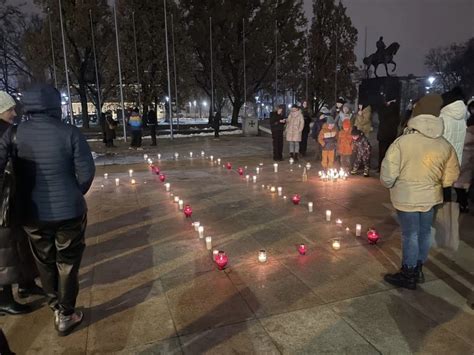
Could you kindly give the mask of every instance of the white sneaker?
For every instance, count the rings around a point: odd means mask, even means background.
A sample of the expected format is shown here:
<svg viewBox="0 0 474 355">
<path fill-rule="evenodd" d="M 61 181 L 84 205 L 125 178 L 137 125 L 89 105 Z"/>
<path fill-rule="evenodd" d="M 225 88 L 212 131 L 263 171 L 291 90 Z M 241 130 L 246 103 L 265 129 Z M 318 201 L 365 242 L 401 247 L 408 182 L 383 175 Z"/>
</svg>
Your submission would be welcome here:
<svg viewBox="0 0 474 355">
<path fill-rule="evenodd" d="M 59 313 L 58 329 L 57 329 L 59 337 L 60 336 L 66 336 L 70 334 L 74 329 L 76 327 L 82 322 L 83 318 L 83 313 L 79 311 L 76 311 L 70 315 L 66 316 Z"/>
</svg>

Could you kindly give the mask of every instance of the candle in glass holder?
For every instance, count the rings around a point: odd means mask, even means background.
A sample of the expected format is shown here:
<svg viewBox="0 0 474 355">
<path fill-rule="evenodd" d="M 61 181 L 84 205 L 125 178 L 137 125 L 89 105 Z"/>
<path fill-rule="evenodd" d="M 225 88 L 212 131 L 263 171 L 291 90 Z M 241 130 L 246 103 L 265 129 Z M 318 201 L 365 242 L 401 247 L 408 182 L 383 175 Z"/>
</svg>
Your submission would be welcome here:
<svg viewBox="0 0 474 355">
<path fill-rule="evenodd" d="M 145 161 L 148 159 L 148 155 L 146 154 L 144 154 L 143 157 Z"/>
<path fill-rule="evenodd" d="M 307 250 L 306 246 L 304 245 L 306 244 L 300 244 L 298 247 L 298 251 L 300 255 L 305 255 Z"/>
<path fill-rule="evenodd" d="M 115 181 L 116 186 L 119 186 L 120 180 L 119 178 L 116 178 Z"/>
<path fill-rule="evenodd" d="M 212 250 L 212 237 L 209 236 L 205 238 L 206 248 L 208 250 Z"/>
<path fill-rule="evenodd" d="M 192 216 L 192 212 L 193 212 L 191 207 L 190 205 L 186 205 L 184 208 L 183 212 L 184 212 L 186 218 L 190 218 Z"/>
<path fill-rule="evenodd" d="M 226 168 L 229 170 L 233 169 L 232 168 L 232 164 L 229 162 L 226 163 Z"/>
<path fill-rule="evenodd" d="M 200 226 L 200 222 L 198 221 L 196 222 L 194 222 L 193 225 L 196 232 L 197 232 Z"/>
<path fill-rule="evenodd" d="M 313 202 L 308 202 L 308 208 L 309 212 L 313 212 Z"/>
<path fill-rule="evenodd" d="M 276 192 L 276 189 L 273 185 L 270 189 L 271 192 L 274 193 Z"/>
<path fill-rule="evenodd" d="M 201 151 L 201 157 L 204 157 L 205 155 L 205 151 Z"/>
<path fill-rule="evenodd" d="M 311 165 L 308 161 L 308 163 L 306 163 L 306 169 L 309 170 L 311 169 Z"/>
<path fill-rule="evenodd" d="M 337 219 L 336 221 L 336 225 L 340 227 L 341 225 L 342 227 L 342 220 L 341 219 Z"/>
<path fill-rule="evenodd" d="M 256 183 L 257 181 L 257 176 L 254 175 L 252 178 L 253 179 L 253 183 Z"/>
<path fill-rule="evenodd" d="M 166 183 L 165 186 L 166 191 L 169 192 L 170 190 L 170 183 Z"/>
<path fill-rule="evenodd" d="M 261 263 L 265 263 L 267 260 L 267 252 L 263 249 L 259 251 L 258 257 L 258 261 Z"/>
<path fill-rule="evenodd" d="M 167 177 L 163 174 L 161 174 L 159 175 L 159 179 L 161 182 L 165 182 L 166 178 Z"/>
<path fill-rule="evenodd" d="M 133 177 L 133 171 L 131 168 L 129 171 L 129 177 Z"/>
<path fill-rule="evenodd" d="M 104 179 L 108 179 L 108 173 L 104 173 Z"/>
<path fill-rule="evenodd" d="M 329 221 L 327 222 L 331 221 L 331 217 L 332 213 L 331 210 L 326 210 L 326 221 Z"/>
<path fill-rule="evenodd" d="M 192 158 L 193 158 L 193 152 L 189 152 L 189 157 Z"/>
<path fill-rule="evenodd" d="M 286 200 L 287 200 L 287 196 L 283 196 L 283 199 Z"/>
<path fill-rule="evenodd" d="M 180 199 L 178 196 L 175 196 L 174 199 L 174 203 L 178 203 Z"/>
<path fill-rule="evenodd" d="M 210 158 L 211 163 L 214 159 L 214 157 L 212 154 L 210 157 Z"/>
<path fill-rule="evenodd" d="M 244 172 L 243 168 L 239 167 L 237 170 L 239 175 L 242 176 Z"/>
<path fill-rule="evenodd" d="M 247 175 L 245 176 L 247 183 L 250 179 L 250 175 Z"/>
<path fill-rule="evenodd" d="M 260 174 L 260 169 L 258 166 L 256 169 L 256 173 L 257 175 Z"/>
<path fill-rule="evenodd" d="M 179 200 L 178 202 L 178 206 L 179 210 L 183 210 L 184 206 L 184 202 L 183 200 Z"/>
<path fill-rule="evenodd" d="M 159 152 L 157 155 L 158 160 L 161 160 L 161 155 Z"/>
<path fill-rule="evenodd" d="M 217 265 L 219 270 L 223 270 L 227 264 L 228 262 L 228 258 L 224 251 L 219 251 L 216 257 L 215 256 L 215 261 Z"/>
<path fill-rule="evenodd" d="M 273 165 L 274 169 L 274 172 L 277 173 L 278 171 L 278 163 L 274 163 Z"/>
<path fill-rule="evenodd" d="M 370 244 L 375 245 L 378 241 L 380 237 L 378 233 L 374 227 L 372 227 L 368 230 L 367 234 L 368 240 Z"/>
<path fill-rule="evenodd" d="M 177 160 L 179 158 L 179 154 L 180 153 L 176 152 L 174 154 L 175 159 Z"/>
<path fill-rule="evenodd" d="M 134 185 L 136 184 L 136 180 L 135 179 L 131 179 L 131 184 Z"/>
<path fill-rule="evenodd" d="M 147 161 L 149 165 L 153 164 L 153 161 L 150 159 L 147 160 Z"/>
<path fill-rule="evenodd" d="M 221 163 L 221 158 L 218 158 L 217 160 L 217 164 L 220 165 Z"/>
<path fill-rule="evenodd" d="M 278 196 L 282 196 L 282 187 L 278 187 L 277 189 L 278 193 Z"/>
<path fill-rule="evenodd" d="M 199 237 L 201 240 L 204 236 L 204 228 L 202 225 L 198 227 L 198 231 Z"/>
<path fill-rule="evenodd" d="M 219 250 L 215 249 L 213 251 L 213 258 L 215 262 L 216 260 L 216 258 L 219 252 Z"/>
<path fill-rule="evenodd" d="M 337 240 L 333 240 L 332 243 L 332 248 L 335 250 L 339 250 L 341 247 L 341 243 L 340 241 L 336 239 Z"/>
<path fill-rule="evenodd" d="M 361 236 L 362 228 L 361 224 L 356 224 L 356 236 L 359 237 Z"/>
<path fill-rule="evenodd" d="M 289 162 L 291 166 L 294 162 L 294 159 L 292 158 L 291 159 L 290 157 Z"/>
<path fill-rule="evenodd" d="M 292 201 L 294 205 L 299 205 L 300 201 L 301 201 L 301 197 L 297 194 L 296 194 L 292 197 Z"/>
</svg>

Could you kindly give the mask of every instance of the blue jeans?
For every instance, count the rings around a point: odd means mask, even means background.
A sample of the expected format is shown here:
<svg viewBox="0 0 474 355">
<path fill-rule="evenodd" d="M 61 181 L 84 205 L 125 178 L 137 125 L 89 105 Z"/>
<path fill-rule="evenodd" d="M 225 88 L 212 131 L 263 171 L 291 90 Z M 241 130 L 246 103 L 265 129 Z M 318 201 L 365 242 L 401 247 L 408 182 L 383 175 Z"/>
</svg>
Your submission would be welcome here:
<svg viewBox="0 0 474 355">
<path fill-rule="evenodd" d="M 405 265 L 410 268 L 415 267 L 419 260 L 422 264 L 427 260 L 431 244 L 431 227 L 433 222 L 434 212 L 434 207 L 432 209 L 426 212 L 407 212 L 397 211 L 402 231 L 402 250 L 403 254 L 402 259 L 402 265 Z"/>
</svg>

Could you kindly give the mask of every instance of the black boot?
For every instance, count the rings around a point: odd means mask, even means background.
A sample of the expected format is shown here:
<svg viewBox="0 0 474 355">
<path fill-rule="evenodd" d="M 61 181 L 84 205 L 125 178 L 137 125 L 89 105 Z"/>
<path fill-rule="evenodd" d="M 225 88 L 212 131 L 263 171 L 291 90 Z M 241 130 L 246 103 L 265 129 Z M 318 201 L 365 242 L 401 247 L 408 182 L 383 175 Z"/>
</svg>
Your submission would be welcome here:
<svg viewBox="0 0 474 355">
<path fill-rule="evenodd" d="M 423 263 L 420 261 L 418 261 L 415 270 L 416 283 L 417 283 L 421 284 L 425 282 L 425 277 L 423 271 Z"/>
<path fill-rule="evenodd" d="M 294 154 L 290 152 L 289 155 L 290 158 L 294 158 Z"/>
<path fill-rule="evenodd" d="M 391 274 L 387 274 L 384 276 L 384 280 L 389 283 L 395 286 L 404 288 L 412 290 L 416 290 L 416 277 L 415 268 L 409 268 L 404 265 L 399 273 Z"/>
<path fill-rule="evenodd" d="M 18 303 L 14 301 L 11 285 L 7 285 L 2 287 L 2 291 L 0 291 L 0 315 L 6 315 L 4 314 L 14 315 L 18 315 L 25 314 L 31 312 L 31 308 L 29 306 Z"/>
<path fill-rule="evenodd" d="M 44 296 L 46 295 L 43 289 L 37 285 L 34 282 L 34 280 L 31 284 L 27 284 L 23 285 L 23 284 L 19 285 L 18 290 L 18 294 L 19 298 L 27 298 L 31 296 Z"/>
<path fill-rule="evenodd" d="M 295 162 L 298 162 L 299 161 L 298 157 L 298 153 L 294 153 L 294 158 Z"/>
</svg>

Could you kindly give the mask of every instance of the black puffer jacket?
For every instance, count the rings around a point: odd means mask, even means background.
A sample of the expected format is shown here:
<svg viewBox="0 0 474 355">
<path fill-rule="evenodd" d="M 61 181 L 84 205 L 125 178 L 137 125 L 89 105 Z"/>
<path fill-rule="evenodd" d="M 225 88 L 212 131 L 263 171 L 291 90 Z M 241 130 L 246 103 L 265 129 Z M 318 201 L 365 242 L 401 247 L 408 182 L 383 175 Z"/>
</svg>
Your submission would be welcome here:
<svg viewBox="0 0 474 355">
<path fill-rule="evenodd" d="M 79 217 L 87 211 L 86 203 L 83 196 L 89 189 L 92 183 L 95 172 L 95 167 L 89 146 L 79 129 L 61 122 L 60 93 L 50 85 L 38 85 L 25 92 L 23 98 L 24 109 L 29 116 L 29 120 L 19 125 L 17 132 L 17 159 L 15 167 L 17 182 L 17 189 L 18 203 L 21 207 L 23 222 L 47 221 L 46 222 L 67 220 Z M 10 129 L 2 138 L 0 142 L 0 173 L 3 173 L 7 160 L 7 147 L 11 140 Z"/>
</svg>

